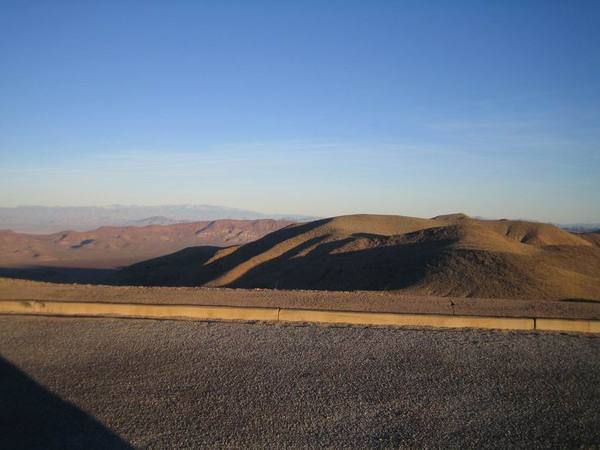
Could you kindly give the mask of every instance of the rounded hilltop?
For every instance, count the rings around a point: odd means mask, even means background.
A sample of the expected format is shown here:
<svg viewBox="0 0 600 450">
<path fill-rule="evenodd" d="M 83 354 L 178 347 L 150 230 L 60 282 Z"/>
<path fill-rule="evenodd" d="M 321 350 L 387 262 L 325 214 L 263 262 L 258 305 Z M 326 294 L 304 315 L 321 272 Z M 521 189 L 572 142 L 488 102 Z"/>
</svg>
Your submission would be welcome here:
<svg viewBox="0 0 600 450">
<path fill-rule="evenodd" d="M 257 288 L 347 290 L 400 290 L 416 294 L 516 298 L 600 298 L 600 246 L 585 235 L 571 233 L 548 224 L 516 220 L 485 220 L 472 218 L 464 214 L 449 214 L 428 219 L 404 216 L 357 214 L 328 218 L 306 223 L 289 225 L 248 244 L 205 252 L 200 250 L 158 258 L 126 268 L 118 275 L 122 283 Z"/>
</svg>

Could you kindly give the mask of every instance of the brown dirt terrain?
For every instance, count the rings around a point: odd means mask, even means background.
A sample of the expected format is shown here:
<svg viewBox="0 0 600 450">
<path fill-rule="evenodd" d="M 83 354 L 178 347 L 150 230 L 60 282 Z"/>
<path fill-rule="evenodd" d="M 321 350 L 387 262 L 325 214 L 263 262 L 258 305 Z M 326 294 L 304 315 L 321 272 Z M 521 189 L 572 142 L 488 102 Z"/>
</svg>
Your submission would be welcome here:
<svg viewBox="0 0 600 450">
<path fill-rule="evenodd" d="M 595 230 L 597 231 L 586 233 L 584 233 L 580 234 L 580 236 L 599 247 L 600 245 L 600 230 Z"/>
<path fill-rule="evenodd" d="M 462 297 L 600 300 L 600 247 L 595 233 L 574 234 L 548 224 L 508 220 L 478 220 L 459 213 L 427 219 L 398 216 L 360 215 L 344 216 L 287 226 L 248 244 L 224 248 L 193 248 L 133 265 L 117 273 L 114 279 L 115 283 L 157 286 L 196 286 L 250 288 L 340 290 L 392 290 L 414 295 Z"/>
<path fill-rule="evenodd" d="M 195 287 L 158 287 L 63 284 L 0 278 L 0 300 L 24 300 L 125 303 L 180 305 L 203 305 L 284 308 L 348 311 L 490 316 L 586 319 L 600 320 L 600 301 L 534 299 L 469 298 L 408 295 L 402 292 L 378 291 L 334 291 L 214 288 Z"/>
<path fill-rule="evenodd" d="M 290 221 L 276 220 L 217 220 L 169 225 L 154 225 L 135 227 L 103 227 L 90 231 L 83 232 L 71 231 L 42 235 L 18 233 L 8 230 L 0 230 L 0 267 L 60 266 L 65 267 L 113 269 L 146 259 L 174 252 L 190 246 L 223 246 L 244 244 L 290 224 Z"/>
</svg>

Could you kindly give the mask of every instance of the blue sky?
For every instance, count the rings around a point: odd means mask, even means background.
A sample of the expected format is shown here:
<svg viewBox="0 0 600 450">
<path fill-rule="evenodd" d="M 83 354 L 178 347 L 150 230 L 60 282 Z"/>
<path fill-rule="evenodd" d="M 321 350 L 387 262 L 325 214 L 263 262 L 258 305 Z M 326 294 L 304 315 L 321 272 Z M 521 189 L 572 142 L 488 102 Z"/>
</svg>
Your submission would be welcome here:
<svg viewBox="0 0 600 450">
<path fill-rule="evenodd" d="M 207 203 L 251 209 L 269 213 L 294 213 L 324 216 L 360 212 L 425 216 L 458 211 L 489 217 L 515 217 L 558 222 L 600 222 L 600 2 L 556 1 L 257 2 L 245 1 L 115 2 L 4 1 L 0 3 L 0 207 L 26 204 L 63 205 Z"/>
</svg>

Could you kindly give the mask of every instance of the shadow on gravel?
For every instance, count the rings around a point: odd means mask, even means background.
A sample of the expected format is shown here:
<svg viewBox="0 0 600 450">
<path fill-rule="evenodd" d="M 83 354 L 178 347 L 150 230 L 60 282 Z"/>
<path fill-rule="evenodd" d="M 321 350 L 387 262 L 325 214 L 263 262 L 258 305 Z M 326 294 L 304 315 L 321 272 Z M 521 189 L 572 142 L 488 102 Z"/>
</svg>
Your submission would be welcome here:
<svg viewBox="0 0 600 450">
<path fill-rule="evenodd" d="M 133 449 L 130 445 L 91 416 L 70 403 L 63 400 L 40 385 L 18 368 L 0 356 L 0 448 L 9 449 Z"/>
</svg>

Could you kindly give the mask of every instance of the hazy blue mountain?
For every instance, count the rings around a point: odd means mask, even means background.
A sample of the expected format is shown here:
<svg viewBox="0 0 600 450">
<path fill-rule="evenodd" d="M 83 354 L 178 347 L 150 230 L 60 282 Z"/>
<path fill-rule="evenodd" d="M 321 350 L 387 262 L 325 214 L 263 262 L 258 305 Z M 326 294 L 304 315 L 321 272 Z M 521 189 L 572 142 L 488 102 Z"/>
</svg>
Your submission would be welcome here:
<svg viewBox="0 0 600 450">
<path fill-rule="evenodd" d="M 278 214 L 273 216 L 253 211 L 210 205 L 170 205 L 150 206 L 128 205 L 103 206 L 54 207 L 34 206 L 0 207 L 0 229 L 9 229 L 14 231 L 34 233 L 51 233 L 65 230 L 84 231 L 104 226 L 140 226 L 156 224 L 165 225 L 182 222 L 205 220 L 230 219 L 262 219 L 267 218 L 303 221 L 314 218 L 302 216 Z"/>
<path fill-rule="evenodd" d="M 573 232 L 579 233 L 596 232 L 600 232 L 600 224 L 564 224 L 559 226 L 563 229 Z"/>
<path fill-rule="evenodd" d="M 132 221 L 135 226 L 158 225 L 170 225 L 183 222 L 180 220 L 173 219 L 163 216 L 154 216 Z"/>
</svg>

